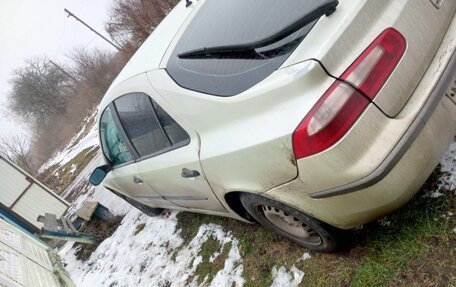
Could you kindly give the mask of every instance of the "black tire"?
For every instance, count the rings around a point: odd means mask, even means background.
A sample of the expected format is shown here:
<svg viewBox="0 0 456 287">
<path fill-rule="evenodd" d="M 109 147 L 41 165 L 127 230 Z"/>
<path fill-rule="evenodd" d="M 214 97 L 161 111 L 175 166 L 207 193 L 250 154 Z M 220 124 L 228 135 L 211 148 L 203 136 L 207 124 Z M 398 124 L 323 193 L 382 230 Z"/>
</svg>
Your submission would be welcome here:
<svg viewBox="0 0 456 287">
<path fill-rule="evenodd" d="M 150 217 L 154 217 L 162 214 L 164 210 L 163 208 L 156 208 L 150 207 L 139 202 L 124 195 L 109 189 L 112 192 L 129 203 L 130 204 L 142 212 Z"/>
<path fill-rule="evenodd" d="M 295 209 L 277 201 L 257 195 L 248 193 L 244 193 L 240 195 L 240 199 L 245 209 L 260 223 L 269 229 L 311 250 L 319 252 L 335 252 L 341 248 L 343 240 L 343 231 L 324 223 Z"/>
</svg>

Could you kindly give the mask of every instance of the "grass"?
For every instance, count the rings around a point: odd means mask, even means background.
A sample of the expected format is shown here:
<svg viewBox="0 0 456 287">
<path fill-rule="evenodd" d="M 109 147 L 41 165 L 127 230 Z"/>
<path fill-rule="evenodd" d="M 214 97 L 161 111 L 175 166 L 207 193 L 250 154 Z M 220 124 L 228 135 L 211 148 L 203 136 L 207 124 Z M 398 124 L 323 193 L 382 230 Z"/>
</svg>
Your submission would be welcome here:
<svg viewBox="0 0 456 287">
<path fill-rule="evenodd" d="M 391 224 L 383 226 L 376 222 L 369 224 L 362 230 L 356 232 L 352 246 L 337 254 L 325 254 L 313 253 L 310 260 L 300 261 L 299 259 L 307 250 L 267 230 L 258 224 L 252 225 L 225 218 L 197 214 L 185 213 L 178 214 L 178 226 L 181 230 L 181 235 L 187 244 L 196 234 L 201 224 L 215 223 L 222 226 L 226 231 L 230 231 L 238 240 L 244 268 L 243 276 L 246 281 L 244 286 L 270 286 L 272 282 L 271 271 L 274 266 L 285 266 L 288 270 L 294 265 L 305 273 L 301 286 L 456 286 L 456 233 L 452 232 L 456 225 L 456 194 L 453 190 L 444 192 L 445 196 L 437 198 L 426 196 L 429 191 L 435 190 L 439 174 L 438 167 L 417 195 L 404 207 L 385 219 Z M 202 281 L 209 274 L 208 283 L 218 268 L 210 268 L 204 259 L 196 273 Z M 213 253 L 219 246 L 212 240 L 204 246 L 203 257 Z"/>
<path fill-rule="evenodd" d="M 424 197 L 422 192 L 405 207 L 390 217 L 391 227 L 379 231 L 372 225 L 367 231 L 367 242 L 371 251 L 370 256 L 366 257 L 363 264 L 356 271 L 352 279 L 352 286 L 445 286 L 449 284 L 456 284 L 455 234 L 450 231 L 456 224 L 456 220 L 445 215 L 455 211 L 455 195 L 451 192 L 447 192 L 445 197 L 434 199 Z M 427 182 L 434 183 L 436 179 L 435 175 Z"/>
<path fill-rule="evenodd" d="M 43 173 L 38 176 L 38 179 L 58 194 L 61 194 L 76 178 L 80 173 L 88 164 L 91 161 L 98 150 L 98 148 L 88 147 L 82 151 L 63 166 L 54 165 L 49 168 Z M 58 173 L 58 177 L 54 176 L 57 171 Z"/>
<path fill-rule="evenodd" d="M 145 223 L 140 223 L 142 224 L 137 225 L 135 229 L 134 234 L 135 236 L 141 232 L 142 232 L 145 227 Z"/>
<path fill-rule="evenodd" d="M 211 282 L 219 270 L 223 269 L 225 261 L 231 248 L 231 242 L 225 244 L 224 246 L 218 241 L 211 236 L 202 244 L 201 249 L 199 254 L 202 258 L 201 262 L 198 266 L 196 272 L 197 276 L 197 283 L 200 284 L 206 280 L 207 282 Z M 211 262 L 211 258 L 216 252 L 220 252 Z M 188 284 L 194 279 L 190 277 Z M 193 260 L 190 264 L 193 265 Z"/>
<path fill-rule="evenodd" d="M 285 240 L 261 226 L 257 225 L 243 223 L 233 219 L 198 214 L 184 213 L 178 213 L 178 224 L 177 228 L 181 230 L 181 235 L 184 240 L 184 247 L 197 233 L 200 225 L 212 223 L 220 225 L 226 230 L 230 230 L 238 240 L 240 252 L 243 259 L 245 286 L 270 286 L 272 279 L 270 274 L 271 270 L 274 265 L 284 265 L 289 268 L 293 265 L 292 263 L 299 259 L 306 250 L 290 241 Z M 204 268 L 197 270 L 196 274 L 204 280 L 205 275 L 200 273 Z"/>
<path fill-rule="evenodd" d="M 59 169 L 59 179 L 61 182 L 61 190 L 58 192 L 63 192 L 74 180 L 79 174 L 88 164 L 93 158 L 98 149 L 94 149 L 92 146 L 83 150 L 71 160 L 61 167 Z M 75 170 L 71 173 L 72 168 Z"/>
</svg>

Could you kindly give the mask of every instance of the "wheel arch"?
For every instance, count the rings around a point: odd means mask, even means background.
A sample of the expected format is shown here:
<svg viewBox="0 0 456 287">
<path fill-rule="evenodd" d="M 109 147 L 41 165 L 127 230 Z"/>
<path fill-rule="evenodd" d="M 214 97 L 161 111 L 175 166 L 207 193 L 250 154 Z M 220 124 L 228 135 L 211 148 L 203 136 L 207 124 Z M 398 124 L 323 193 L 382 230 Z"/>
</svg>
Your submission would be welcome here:
<svg viewBox="0 0 456 287">
<path fill-rule="evenodd" d="M 229 208 L 242 218 L 250 222 L 256 222 L 256 221 L 243 206 L 240 200 L 240 195 L 244 193 L 248 193 L 250 192 L 233 191 L 228 193 L 224 194 L 225 202 L 228 204 Z"/>
</svg>

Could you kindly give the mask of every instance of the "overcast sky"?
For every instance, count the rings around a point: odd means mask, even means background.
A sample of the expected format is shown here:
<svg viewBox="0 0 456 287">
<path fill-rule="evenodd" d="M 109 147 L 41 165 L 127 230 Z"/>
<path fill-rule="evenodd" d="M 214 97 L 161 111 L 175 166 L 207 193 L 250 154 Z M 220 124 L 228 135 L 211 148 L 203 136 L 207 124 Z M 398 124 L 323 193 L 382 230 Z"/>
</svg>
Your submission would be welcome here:
<svg viewBox="0 0 456 287">
<path fill-rule="evenodd" d="M 63 11 L 65 7 L 100 32 L 105 35 L 104 24 L 107 20 L 112 0 L 0 0 L 0 120 L 0 135 L 24 133 L 26 128 L 23 124 L 15 120 L 9 115 L 4 115 L 7 98 L 10 89 L 8 81 L 11 77 L 13 70 L 24 65 L 24 60 L 34 56 L 47 56 L 59 63 L 64 64 L 68 61 L 67 56 L 73 47 L 85 47 L 89 48 L 96 47 L 108 50 L 115 49 L 81 24 L 72 18 L 68 18 Z"/>
</svg>

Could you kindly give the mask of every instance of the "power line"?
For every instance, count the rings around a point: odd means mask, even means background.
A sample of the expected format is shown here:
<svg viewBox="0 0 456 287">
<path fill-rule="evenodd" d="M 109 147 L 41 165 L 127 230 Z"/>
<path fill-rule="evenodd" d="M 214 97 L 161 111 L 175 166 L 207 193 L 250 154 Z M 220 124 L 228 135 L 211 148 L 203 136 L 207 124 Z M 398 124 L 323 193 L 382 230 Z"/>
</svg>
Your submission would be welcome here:
<svg viewBox="0 0 456 287">
<path fill-rule="evenodd" d="M 98 32 L 82 20 L 65 8 L 64 10 L 68 15 L 68 17 L 72 17 L 74 18 L 100 37 L 110 44 L 119 51 L 123 50 L 122 49 L 122 48 L 115 44 L 104 36 Z"/>
<path fill-rule="evenodd" d="M 63 73 L 73 80 L 74 81 L 76 82 L 76 79 L 70 74 L 60 66 L 51 60 L 48 60 L 48 61 L 61 71 Z"/>
</svg>

